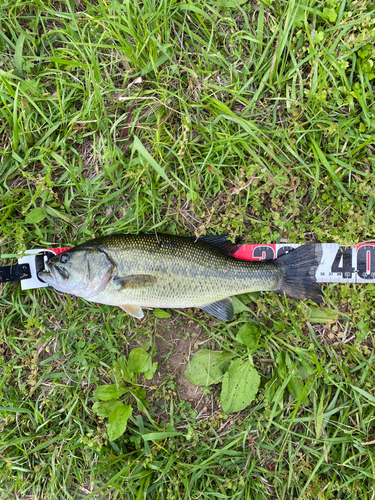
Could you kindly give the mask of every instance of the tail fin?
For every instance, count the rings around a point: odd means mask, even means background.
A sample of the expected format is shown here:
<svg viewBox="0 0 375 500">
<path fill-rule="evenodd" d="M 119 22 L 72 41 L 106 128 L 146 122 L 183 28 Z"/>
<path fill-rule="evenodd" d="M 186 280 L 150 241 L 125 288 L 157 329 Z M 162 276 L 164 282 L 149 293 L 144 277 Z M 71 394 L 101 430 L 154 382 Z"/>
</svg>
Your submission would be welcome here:
<svg viewBox="0 0 375 500">
<path fill-rule="evenodd" d="M 324 300 L 320 286 L 315 281 L 315 276 L 316 270 L 321 261 L 322 255 L 322 247 L 320 243 L 307 243 L 277 258 L 277 262 L 281 267 L 282 275 L 280 284 L 280 288 L 276 293 L 284 294 L 288 297 L 295 298 L 300 300 L 309 299 L 319 304 Z"/>
</svg>

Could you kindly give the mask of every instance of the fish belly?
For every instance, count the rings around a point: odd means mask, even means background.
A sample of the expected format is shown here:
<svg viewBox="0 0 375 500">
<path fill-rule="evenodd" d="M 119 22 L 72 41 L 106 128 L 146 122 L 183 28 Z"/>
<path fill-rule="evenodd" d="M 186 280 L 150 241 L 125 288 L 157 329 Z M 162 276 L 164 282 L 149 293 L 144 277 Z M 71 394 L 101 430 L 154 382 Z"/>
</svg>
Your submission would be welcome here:
<svg viewBox="0 0 375 500">
<path fill-rule="evenodd" d="M 223 276 L 214 276 L 207 272 L 197 276 L 190 276 L 182 273 L 178 274 L 169 274 L 165 272 L 153 272 L 152 275 L 157 277 L 156 283 L 146 287 L 126 289 L 119 291 L 112 282 L 99 294 L 89 300 L 105 304 L 118 306 L 126 304 L 155 308 L 177 308 L 198 307 L 212 303 L 234 295 L 262 290 L 269 290 L 275 287 L 275 278 L 263 279 L 260 272 L 250 273 L 246 269 L 246 273 L 223 273 Z M 138 271 L 139 275 L 144 273 L 148 270 Z"/>
</svg>

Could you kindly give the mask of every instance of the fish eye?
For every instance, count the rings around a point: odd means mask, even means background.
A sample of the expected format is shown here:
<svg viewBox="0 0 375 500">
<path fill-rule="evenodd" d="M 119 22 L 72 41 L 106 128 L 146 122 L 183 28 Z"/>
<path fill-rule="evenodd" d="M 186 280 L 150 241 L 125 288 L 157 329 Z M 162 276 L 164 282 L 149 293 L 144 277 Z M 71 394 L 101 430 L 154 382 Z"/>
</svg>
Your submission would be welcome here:
<svg viewBox="0 0 375 500">
<path fill-rule="evenodd" d="M 67 263 L 70 259 L 70 258 L 69 254 L 65 253 L 61 254 L 60 258 L 60 262 L 64 264 Z"/>
</svg>

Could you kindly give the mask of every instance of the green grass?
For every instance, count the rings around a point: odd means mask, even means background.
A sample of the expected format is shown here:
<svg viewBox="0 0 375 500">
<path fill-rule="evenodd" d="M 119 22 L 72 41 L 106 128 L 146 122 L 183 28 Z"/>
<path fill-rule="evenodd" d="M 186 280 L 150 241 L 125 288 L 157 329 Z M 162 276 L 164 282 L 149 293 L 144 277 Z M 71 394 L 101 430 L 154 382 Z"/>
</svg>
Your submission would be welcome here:
<svg viewBox="0 0 375 500">
<path fill-rule="evenodd" d="M 76 244 L 94 236 L 116 232 L 161 231 L 177 234 L 241 234 L 247 242 L 299 242 L 314 240 L 352 244 L 375 237 L 374 195 L 375 189 L 374 4 L 351 0 L 248 2 L 229 0 L 179 3 L 174 1 L 3 1 L 0 7 L 0 254 L 22 253 L 25 249 Z M 252 294 L 244 298 L 250 307 L 227 325 L 196 310 L 172 311 L 171 318 L 161 319 L 148 312 L 145 322 L 136 322 L 119 309 L 93 304 L 46 289 L 24 292 L 13 282 L 0 287 L 0 389 L 0 498 L 34 499 L 107 498 L 174 500 L 179 499 L 375 499 L 375 343 L 375 285 L 331 285 L 324 287 L 327 306 L 340 312 L 339 319 L 328 324 L 313 324 L 308 305 L 269 294 Z M 253 355 L 262 381 L 256 400 L 240 414 L 224 415 L 216 387 L 201 392 L 201 400 L 187 397 L 179 378 L 167 369 L 178 344 L 232 351 L 235 356 L 244 356 L 243 346 L 234 340 L 239 329 L 251 317 L 262 331 L 260 348 Z M 147 382 L 148 412 L 134 412 L 125 435 L 109 443 L 104 420 L 92 412 L 96 387 L 116 381 L 115 360 L 145 342 L 152 350 L 164 338 L 169 352 L 159 362 L 161 378 L 157 386 Z M 298 371 L 304 392 L 297 396 L 290 382 Z M 291 370 L 283 369 L 276 359 L 287 359 Z"/>
</svg>

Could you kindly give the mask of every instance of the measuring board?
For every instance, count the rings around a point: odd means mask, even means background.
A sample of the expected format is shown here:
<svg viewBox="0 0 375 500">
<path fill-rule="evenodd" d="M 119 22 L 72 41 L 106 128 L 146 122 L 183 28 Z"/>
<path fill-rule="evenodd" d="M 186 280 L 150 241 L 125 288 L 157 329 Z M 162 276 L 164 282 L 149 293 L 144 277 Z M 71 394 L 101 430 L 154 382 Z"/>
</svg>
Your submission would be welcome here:
<svg viewBox="0 0 375 500">
<path fill-rule="evenodd" d="M 321 261 L 316 271 L 316 282 L 321 283 L 375 283 L 375 242 L 359 243 L 354 248 L 341 246 L 334 243 L 321 243 L 323 252 Z M 27 255 L 18 260 L 19 265 L 14 267 L 13 279 L 2 278 L 0 271 L 0 281 L 10 281 L 21 280 L 21 289 L 25 290 L 49 286 L 38 278 L 37 273 L 43 270 L 47 260 L 72 247 L 61 248 L 27 251 Z M 243 244 L 232 256 L 242 260 L 261 261 L 275 259 L 301 245 L 295 244 Z M 0 269 L 8 270 L 2 274 L 9 276 L 12 271 L 12 266 Z"/>
</svg>

